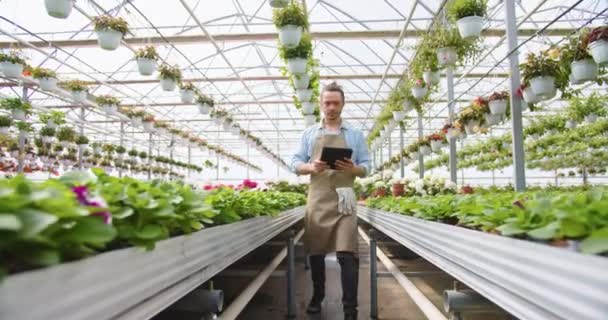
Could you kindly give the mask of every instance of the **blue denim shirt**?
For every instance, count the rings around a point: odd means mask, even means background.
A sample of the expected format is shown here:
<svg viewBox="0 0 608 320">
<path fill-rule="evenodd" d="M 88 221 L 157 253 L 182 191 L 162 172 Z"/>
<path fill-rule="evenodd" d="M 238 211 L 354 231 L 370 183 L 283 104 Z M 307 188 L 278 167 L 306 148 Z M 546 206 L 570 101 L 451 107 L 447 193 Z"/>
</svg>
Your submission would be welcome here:
<svg viewBox="0 0 608 320">
<path fill-rule="evenodd" d="M 351 126 L 343 121 L 341 127 L 341 131 L 344 135 L 347 146 L 353 150 L 353 154 L 352 159 L 355 164 L 364 168 L 366 176 L 370 171 L 370 158 L 368 148 L 362 131 Z M 292 157 L 290 165 L 291 170 L 295 173 L 299 165 L 310 162 L 315 141 L 318 135 L 323 133 L 323 124 L 318 124 L 308 128 L 303 132 L 297 153 Z"/>
</svg>

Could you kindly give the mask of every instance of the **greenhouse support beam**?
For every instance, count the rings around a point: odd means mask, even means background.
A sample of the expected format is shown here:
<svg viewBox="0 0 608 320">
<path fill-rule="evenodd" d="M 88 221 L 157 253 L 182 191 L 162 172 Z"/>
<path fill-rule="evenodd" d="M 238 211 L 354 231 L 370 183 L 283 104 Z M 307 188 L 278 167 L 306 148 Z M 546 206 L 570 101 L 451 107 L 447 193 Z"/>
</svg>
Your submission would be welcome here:
<svg viewBox="0 0 608 320">
<path fill-rule="evenodd" d="M 80 135 L 84 136 L 84 125 L 86 117 L 85 112 L 85 108 L 81 106 L 80 111 L 80 119 L 81 123 L 79 125 L 79 131 Z M 81 171 L 83 168 L 83 152 L 82 148 L 78 148 L 78 166 Z"/>
<path fill-rule="evenodd" d="M 452 123 L 454 119 L 454 81 L 453 68 L 449 66 L 446 71 L 447 90 L 448 96 L 449 123 Z M 449 144 L 449 163 L 450 179 L 453 183 L 457 183 L 457 161 L 456 138 L 448 138 Z"/>
<path fill-rule="evenodd" d="M 392 132 L 390 132 L 388 138 L 388 156 L 387 161 L 391 161 L 392 157 Z"/>
<path fill-rule="evenodd" d="M 525 174 L 525 165 L 524 152 L 523 133 L 521 103 L 521 98 L 515 94 L 511 94 L 510 97 L 511 118 L 512 122 L 513 154 L 513 160 L 515 183 L 515 190 L 521 192 L 526 189 Z M 516 93 L 520 85 L 520 75 L 518 54 L 517 47 L 517 28 L 516 21 L 515 0 L 507 0 L 504 2 L 505 14 L 505 22 L 507 34 L 510 70 L 510 93 Z"/>
<path fill-rule="evenodd" d="M 220 34 L 212 35 L 208 34 L 190 35 L 166 36 L 164 38 L 159 36 L 151 37 L 131 37 L 123 39 L 126 44 L 137 46 L 154 45 L 162 45 L 166 44 L 166 40 L 174 44 L 196 44 L 198 45 L 215 41 L 228 42 L 239 42 L 248 41 L 252 42 L 269 41 L 275 42 L 277 38 L 277 32 L 270 32 L 266 33 L 250 33 Z M 358 31 L 346 31 L 312 32 L 311 36 L 314 41 L 328 40 L 345 40 L 384 39 L 399 38 L 401 34 L 401 30 L 362 30 Z M 62 40 L 48 41 L 54 46 L 64 48 L 98 47 L 98 43 L 96 39 L 79 39 L 77 40 Z M 571 34 L 577 30 L 570 28 L 557 28 L 547 30 L 547 36 L 563 37 Z M 505 30 L 501 29 L 486 29 L 482 31 L 482 37 L 501 37 L 505 35 Z M 405 38 L 421 38 L 426 32 L 426 30 L 406 30 L 403 36 Z M 536 33 L 537 29 L 520 29 L 518 35 L 521 37 L 528 37 Z M 0 44 L 0 49 L 7 49 L 15 46 L 17 44 L 12 41 L 2 41 Z M 49 44 L 43 41 L 33 41 L 32 44 L 39 48 L 48 48 Z"/>
<path fill-rule="evenodd" d="M 25 151 L 25 147 L 27 138 L 19 133 L 18 138 L 18 149 L 19 147 L 18 156 L 18 163 L 17 172 L 21 174 L 22 173 L 24 172 Z M 28 102 L 29 102 L 28 93 L 28 89 L 27 87 L 23 87 L 22 92 L 22 97 L 23 101 Z M 28 133 L 31 134 L 33 133 Z"/>
<path fill-rule="evenodd" d="M 399 150 L 404 150 L 404 130 L 403 123 L 400 123 L 399 127 L 400 129 L 400 146 Z M 403 179 L 405 175 L 405 170 L 404 165 L 405 167 L 404 158 L 402 157 L 400 157 L 400 177 Z"/>
<path fill-rule="evenodd" d="M 124 133 L 125 135 L 124 126 L 124 121 L 121 121 L 120 124 L 119 144 L 122 147 L 124 147 Z M 118 168 L 119 178 L 122 178 L 123 173 L 122 164 L 121 167 Z"/>
<path fill-rule="evenodd" d="M 417 113 L 418 133 L 418 138 L 421 140 L 423 137 L 423 125 L 422 123 L 423 121 L 421 112 Z M 419 151 L 418 159 L 419 165 L 419 178 L 423 178 L 424 176 L 424 158 L 423 154 Z"/>
<path fill-rule="evenodd" d="M 153 144 L 152 137 L 152 133 L 149 133 L 148 154 L 147 165 L 148 163 L 148 180 L 151 180 L 151 167 L 152 149 L 152 142 Z"/>
</svg>

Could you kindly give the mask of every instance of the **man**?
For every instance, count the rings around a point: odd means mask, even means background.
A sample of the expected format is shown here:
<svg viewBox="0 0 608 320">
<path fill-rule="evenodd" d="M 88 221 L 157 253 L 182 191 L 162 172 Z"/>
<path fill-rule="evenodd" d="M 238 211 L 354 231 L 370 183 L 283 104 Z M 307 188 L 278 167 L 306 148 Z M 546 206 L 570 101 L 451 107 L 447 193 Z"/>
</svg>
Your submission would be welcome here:
<svg viewBox="0 0 608 320">
<path fill-rule="evenodd" d="M 349 125 L 342 120 L 341 115 L 345 103 L 344 90 L 334 82 L 324 87 L 321 93 L 320 107 L 325 119 L 321 123 L 304 130 L 298 152 L 292 157 L 291 168 L 297 175 L 311 175 L 307 204 L 304 242 L 310 261 L 314 294 L 306 311 L 313 314 L 321 312 L 321 305 L 325 295 L 325 254 L 335 252 L 341 267 L 342 298 L 345 320 L 357 319 L 357 306 L 358 272 L 359 267 L 356 207 L 356 198 L 352 189 L 355 177 L 363 177 L 369 172 L 370 160 L 366 142 L 361 131 Z M 320 158 L 323 147 L 346 148 L 354 149 L 352 159 L 337 160 L 334 171 Z"/>
</svg>

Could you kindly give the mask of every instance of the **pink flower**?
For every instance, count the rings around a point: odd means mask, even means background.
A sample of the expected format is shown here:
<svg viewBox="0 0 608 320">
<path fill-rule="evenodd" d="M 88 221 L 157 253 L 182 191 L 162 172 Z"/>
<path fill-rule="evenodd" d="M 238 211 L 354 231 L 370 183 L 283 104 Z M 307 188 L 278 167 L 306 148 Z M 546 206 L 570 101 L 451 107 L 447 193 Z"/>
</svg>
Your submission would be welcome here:
<svg viewBox="0 0 608 320">
<path fill-rule="evenodd" d="M 215 188 L 211 185 L 205 185 L 203 188 L 204 190 L 209 191 L 214 189 Z"/>
</svg>

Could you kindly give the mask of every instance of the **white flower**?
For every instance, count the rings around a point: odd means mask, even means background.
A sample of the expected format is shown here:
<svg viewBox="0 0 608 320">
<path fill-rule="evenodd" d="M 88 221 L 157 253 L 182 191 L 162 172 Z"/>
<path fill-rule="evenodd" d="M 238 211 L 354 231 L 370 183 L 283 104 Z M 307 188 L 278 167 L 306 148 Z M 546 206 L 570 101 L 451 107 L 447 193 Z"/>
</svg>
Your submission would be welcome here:
<svg viewBox="0 0 608 320">
<path fill-rule="evenodd" d="M 389 169 L 385 170 L 384 169 L 383 175 L 384 179 L 388 179 L 392 178 L 393 174 L 394 176 L 394 171 Z"/>
<path fill-rule="evenodd" d="M 374 187 L 378 189 L 380 188 L 384 188 L 386 187 L 386 183 L 385 185 L 384 181 L 377 181 L 376 183 L 375 181 Z"/>
<path fill-rule="evenodd" d="M 425 188 L 424 180 L 420 179 L 414 183 L 414 188 L 418 193 L 423 194 L 424 194 Z"/>
<path fill-rule="evenodd" d="M 457 190 L 457 186 L 456 183 L 455 183 L 450 180 L 446 180 L 444 185 L 445 189 L 452 190 Z"/>
<path fill-rule="evenodd" d="M 390 184 L 392 185 L 396 184 L 400 184 L 401 183 L 401 179 L 399 178 L 393 178 L 390 180 Z"/>
</svg>

